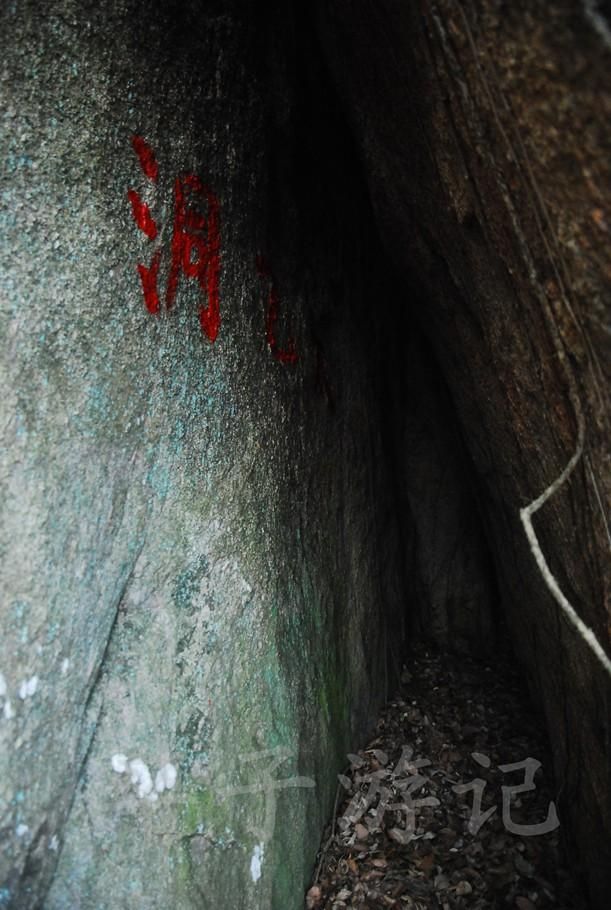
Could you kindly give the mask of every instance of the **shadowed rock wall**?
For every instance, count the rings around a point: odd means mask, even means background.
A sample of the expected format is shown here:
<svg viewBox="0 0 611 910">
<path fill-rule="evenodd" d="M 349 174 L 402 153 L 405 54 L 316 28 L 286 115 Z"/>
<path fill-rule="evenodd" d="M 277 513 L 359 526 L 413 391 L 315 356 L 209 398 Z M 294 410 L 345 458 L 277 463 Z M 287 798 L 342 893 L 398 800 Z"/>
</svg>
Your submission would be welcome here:
<svg viewBox="0 0 611 910">
<path fill-rule="evenodd" d="M 360 143 L 382 241 L 405 282 L 421 286 L 420 304 L 410 310 L 431 341 L 477 475 L 479 495 L 502 594 L 502 611 L 533 690 L 544 707 L 554 752 L 564 827 L 576 839 L 596 907 L 606 907 L 611 886 L 610 645 L 608 491 L 609 288 L 611 279 L 609 195 L 611 190 L 609 57 L 611 37 L 606 20 L 593 14 L 594 4 L 478 1 L 401 3 L 370 1 L 319 3 L 321 35 Z M 597 638 L 608 664 L 594 654 L 568 617 L 565 600 Z M 520 512 L 535 503 L 528 517 L 539 543 L 530 547 Z M 535 559 L 545 562 L 546 580 Z"/>
</svg>

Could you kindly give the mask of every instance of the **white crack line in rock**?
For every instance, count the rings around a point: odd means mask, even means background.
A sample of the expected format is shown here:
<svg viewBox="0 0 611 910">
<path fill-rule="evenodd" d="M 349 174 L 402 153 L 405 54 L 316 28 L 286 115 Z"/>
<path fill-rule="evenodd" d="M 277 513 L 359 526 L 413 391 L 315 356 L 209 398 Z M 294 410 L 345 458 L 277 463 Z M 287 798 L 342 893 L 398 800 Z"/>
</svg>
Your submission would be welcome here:
<svg viewBox="0 0 611 910">
<path fill-rule="evenodd" d="M 545 582 L 552 595 L 582 639 L 587 643 L 607 672 L 611 677 L 611 661 L 591 628 L 584 623 L 561 590 L 557 580 L 551 571 L 544 556 L 532 523 L 532 517 L 557 491 L 567 481 L 583 454 L 585 435 L 585 422 L 580 408 L 577 413 L 578 427 L 578 444 L 575 452 L 565 468 L 552 484 L 538 497 L 520 511 L 520 517 L 533 555 Z"/>
<path fill-rule="evenodd" d="M 592 26 L 597 32 L 605 44 L 607 48 L 611 49 L 611 28 L 607 20 L 600 11 L 598 0 L 583 0 L 583 4 L 586 17 Z"/>
</svg>

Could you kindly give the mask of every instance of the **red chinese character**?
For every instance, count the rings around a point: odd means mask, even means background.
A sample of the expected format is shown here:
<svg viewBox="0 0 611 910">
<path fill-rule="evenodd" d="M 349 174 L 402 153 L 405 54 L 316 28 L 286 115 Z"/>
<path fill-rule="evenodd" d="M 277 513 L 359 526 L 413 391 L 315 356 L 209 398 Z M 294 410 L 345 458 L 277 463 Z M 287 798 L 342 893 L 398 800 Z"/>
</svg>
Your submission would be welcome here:
<svg viewBox="0 0 611 910">
<path fill-rule="evenodd" d="M 154 153 L 143 138 L 138 136 L 132 136 L 132 145 L 139 159 L 143 171 L 148 178 L 157 183 L 158 175 L 158 165 L 156 161 Z"/>
<path fill-rule="evenodd" d="M 200 307 L 200 325 L 210 341 L 214 342 L 218 334 L 220 323 L 219 296 L 220 263 L 219 202 L 215 195 L 195 174 L 176 179 L 174 185 L 175 207 L 174 227 L 171 247 L 172 259 L 166 295 L 166 305 L 169 310 L 174 305 L 180 270 L 188 277 L 196 278 L 209 303 Z M 207 202 L 207 217 L 189 206 L 189 202 L 193 203 L 194 197 Z"/>
<path fill-rule="evenodd" d="M 259 255 L 256 261 L 257 269 L 260 277 L 269 282 L 269 290 L 268 305 L 266 317 L 266 339 L 273 356 L 279 361 L 283 363 L 295 364 L 298 360 L 294 339 L 289 337 L 286 349 L 281 349 L 277 341 L 275 332 L 279 313 L 280 300 L 273 275 L 265 258 Z"/>
<path fill-rule="evenodd" d="M 157 279 L 160 261 L 160 251 L 156 251 L 154 255 L 150 268 L 138 263 L 138 269 L 142 284 L 146 309 L 152 313 L 159 313 L 159 299 L 157 291 Z M 132 215 L 138 227 L 145 233 L 149 240 L 155 240 L 158 232 L 157 224 L 152 217 L 149 207 L 135 190 L 129 189 L 128 196 L 132 210 Z M 156 181 L 158 176 L 158 166 L 153 152 L 141 137 L 136 136 L 132 138 L 132 145 L 138 157 L 143 171 L 149 179 Z"/>
<path fill-rule="evenodd" d="M 207 304 L 202 304 L 199 315 L 202 329 L 212 343 L 216 340 L 220 326 L 219 286 L 220 282 L 220 207 L 218 198 L 197 176 L 190 174 L 176 179 L 174 185 L 174 223 L 171 244 L 171 261 L 165 298 L 166 308 L 170 309 L 174 304 L 181 271 L 187 278 L 196 278 L 207 299 Z M 146 309 L 152 313 L 158 313 L 160 308 L 158 281 L 162 252 L 159 247 L 154 253 L 150 266 L 138 265 Z M 158 227 L 147 205 L 135 190 L 129 189 L 128 196 L 135 222 L 151 242 L 157 238 Z M 158 166 L 153 152 L 142 137 L 134 136 L 131 141 L 145 176 L 154 182 L 158 179 Z M 201 213 L 205 205 L 206 215 Z"/>
<path fill-rule="evenodd" d="M 161 259 L 161 249 L 155 251 L 150 268 L 138 263 L 137 269 L 140 275 L 146 307 L 151 313 L 155 314 L 159 312 L 160 305 L 157 288 L 159 267 Z"/>
</svg>

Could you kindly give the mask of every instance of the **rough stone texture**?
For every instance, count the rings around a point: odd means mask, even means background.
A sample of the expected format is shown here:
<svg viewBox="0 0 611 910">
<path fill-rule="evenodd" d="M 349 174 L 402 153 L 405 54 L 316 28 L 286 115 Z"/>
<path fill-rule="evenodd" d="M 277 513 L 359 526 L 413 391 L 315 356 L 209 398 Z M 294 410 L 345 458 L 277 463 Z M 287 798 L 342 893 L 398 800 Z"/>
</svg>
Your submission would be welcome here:
<svg viewBox="0 0 611 910">
<path fill-rule="evenodd" d="M 365 203 L 343 150 L 340 119 L 288 8 L 281 4 L 255 17 L 236 3 L 54 2 L 1 4 L 2 248 L 0 267 L 2 362 L 2 573 L 0 737 L 0 907 L 57 909 L 299 907 L 348 745 L 385 696 L 387 642 L 401 636 L 387 631 L 386 614 L 403 603 L 391 496 L 388 490 L 368 329 L 369 297 L 377 276 Z M 140 191 L 161 223 L 164 287 L 171 230 L 173 179 L 182 172 L 196 173 L 217 192 L 221 206 L 221 329 L 213 346 L 198 327 L 199 286 L 182 276 L 174 310 L 153 317 L 144 308 L 136 263 L 150 263 L 153 247 L 131 218 L 127 189 Z M 275 835 L 265 846 L 258 882 L 255 849 L 262 840 L 265 802 L 261 793 L 221 797 L 219 789 L 262 783 L 266 759 L 247 768 L 245 754 L 283 748 L 290 754 L 272 777 L 308 776 L 317 787 L 279 790 Z M 294 336 L 300 360 L 294 365 L 278 362 L 266 342 L 267 284 L 256 274 L 257 253 L 268 256 L 280 290 L 279 344 Z M 152 802 L 110 764 L 116 753 L 145 763 L 153 776 L 168 762 L 177 768 L 177 784 Z M 133 134 L 143 135 L 155 151 L 161 171 L 157 186 L 147 182 L 129 142 Z M 19 686 L 37 676 L 29 692 Z"/>
<path fill-rule="evenodd" d="M 565 467 L 577 445 L 579 407 L 585 415 L 586 450 L 571 478 L 534 518 L 544 551 L 567 597 L 608 648 L 604 572 L 604 387 L 606 295 L 611 274 L 608 213 L 609 161 L 607 58 L 599 35 L 579 9 L 524 0 L 511 8 L 491 0 L 470 5 L 337 1 L 320 5 L 329 60 L 364 154 L 360 168 L 311 33 L 311 12 L 288 3 L 177 2 L 51 0 L 43 18 L 34 0 L 2 4 L 0 337 L 3 369 L 0 687 L 0 908 L 298 908 L 346 751 L 386 694 L 407 629 L 465 649 L 490 647 L 498 589 L 516 647 L 547 713 L 566 824 L 572 819 L 598 906 L 609 888 L 609 680 L 557 611 L 528 550 L 518 515 Z M 197 323 L 202 291 L 183 274 L 172 312 L 146 313 L 136 267 L 162 248 L 161 289 L 166 287 L 174 215 L 173 182 L 179 174 L 197 174 L 221 200 L 221 327 L 213 345 Z M 308 776 L 317 786 L 279 790 L 275 835 L 264 834 L 264 794 L 221 795 L 222 789 L 262 784 L 266 749 L 289 753 L 273 777 Z M 177 784 L 150 802 L 110 761 L 118 754 L 144 762 L 152 775 L 171 762 Z M 280 363 L 266 339 L 270 282 L 257 273 L 259 252 L 271 263 L 279 295 L 277 344 L 296 339 L 298 363 Z M 159 241 L 149 242 L 133 221 L 127 190 L 140 192 L 161 226 Z M 156 151 L 159 183 L 147 181 L 129 141 L 141 134 Z M 369 179 L 382 246 L 377 239 L 362 173 Z"/>
<path fill-rule="evenodd" d="M 611 270 L 609 194 L 611 190 L 609 48 L 603 21 L 593 19 L 593 4 L 547 3 L 542 0 L 396 3 L 389 0 L 334 0 L 319 4 L 322 40 L 358 135 L 382 239 L 406 285 L 418 288 L 411 311 L 430 339 L 448 387 L 475 470 L 508 625 L 533 689 L 544 706 L 555 756 L 564 826 L 578 844 L 595 907 L 607 907 L 611 884 L 610 676 L 558 609 L 529 549 L 518 513 L 559 477 L 576 452 L 576 469 L 533 518 L 542 551 L 565 596 L 610 654 L 608 535 L 605 518 L 608 488 L 609 289 Z"/>
</svg>

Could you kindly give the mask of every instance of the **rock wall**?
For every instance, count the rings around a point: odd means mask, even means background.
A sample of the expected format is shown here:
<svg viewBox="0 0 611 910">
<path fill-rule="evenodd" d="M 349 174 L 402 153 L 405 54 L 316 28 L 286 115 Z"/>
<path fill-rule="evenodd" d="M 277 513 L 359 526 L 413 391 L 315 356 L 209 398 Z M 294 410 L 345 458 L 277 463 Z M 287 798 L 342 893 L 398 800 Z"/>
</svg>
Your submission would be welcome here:
<svg viewBox="0 0 611 910">
<path fill-rule="evenodd" d="M 571 625 L 542 575 L 521 519 L 528 504 L 558 481 L 531 520 L 543 558 L 565 597 L 609 653 L 605 520 L 605 298 L 609 280 L 607 127 L 599 111 L 609 109 L 604 28 L 583 9 L 525 0 L 510 10 L 496 0 L 410 5 L 362 1 L 319 4 L 320 34 L 341 102 L 322 61 L 311 10 L 303 4 L 121 0 L 105 3 L 50 0 L 43 17 L 35 0 L 18 0 L 0 9 L 2 64 L 0 331 L 2 373 L 0 691 L 0 908 L 299 908 L 346 752 L 367 725 L 400 668 L 402 642 L 414 634 L 477 653 L 490 652 L 501 615 L 545 713 L 556 756 L 563 824 L 580 845 L 596 906 L 603 906 L 609 886 L 609 677 Z"/>
<path fill-rule="evenodd" d="M 2 245 L 0 268 L 2 363 L 2 601 L 0 645 L 0 906 L 15 908 L 299 908 L 346 751 L 385 695 L 387 641 L 401 642 L 401 618 L 389 633 L 388 617 L 402 602 L 403 579 L 381 438 L 380 406 L 374 373 L 377 340 L 369 325 L 377 268 L 371 219 L 333 100 L 312 50 L 286 4 L 248 12 L 238 3 L 51 2 L 44 9 L 28 0 L 1 5 Z"/>
<path fill-rule="evenodd" d="M 504 616 L 533 692 L 544 708 L 554 752 L 564 830 L 578 846 L 595 907 L 606 907 L 611 886 L 611 709 L 608 493 L 609 284 L 611 277 L 609 194 L 611 188 L 609 58 L 611 32 L 600 8 L 588 3 L 482 0 L 404 4 L 374 0 L 319 3 L 320 32 L 361 148 L 382 241 L 407 285 L 421 289 L 410 312 L 428 336 L 448 388 L 476 476 L 488 541 L 494 557 Z M 581 636 L 585 628 L 597 638 L 598 652 Z"/>
</svg>

